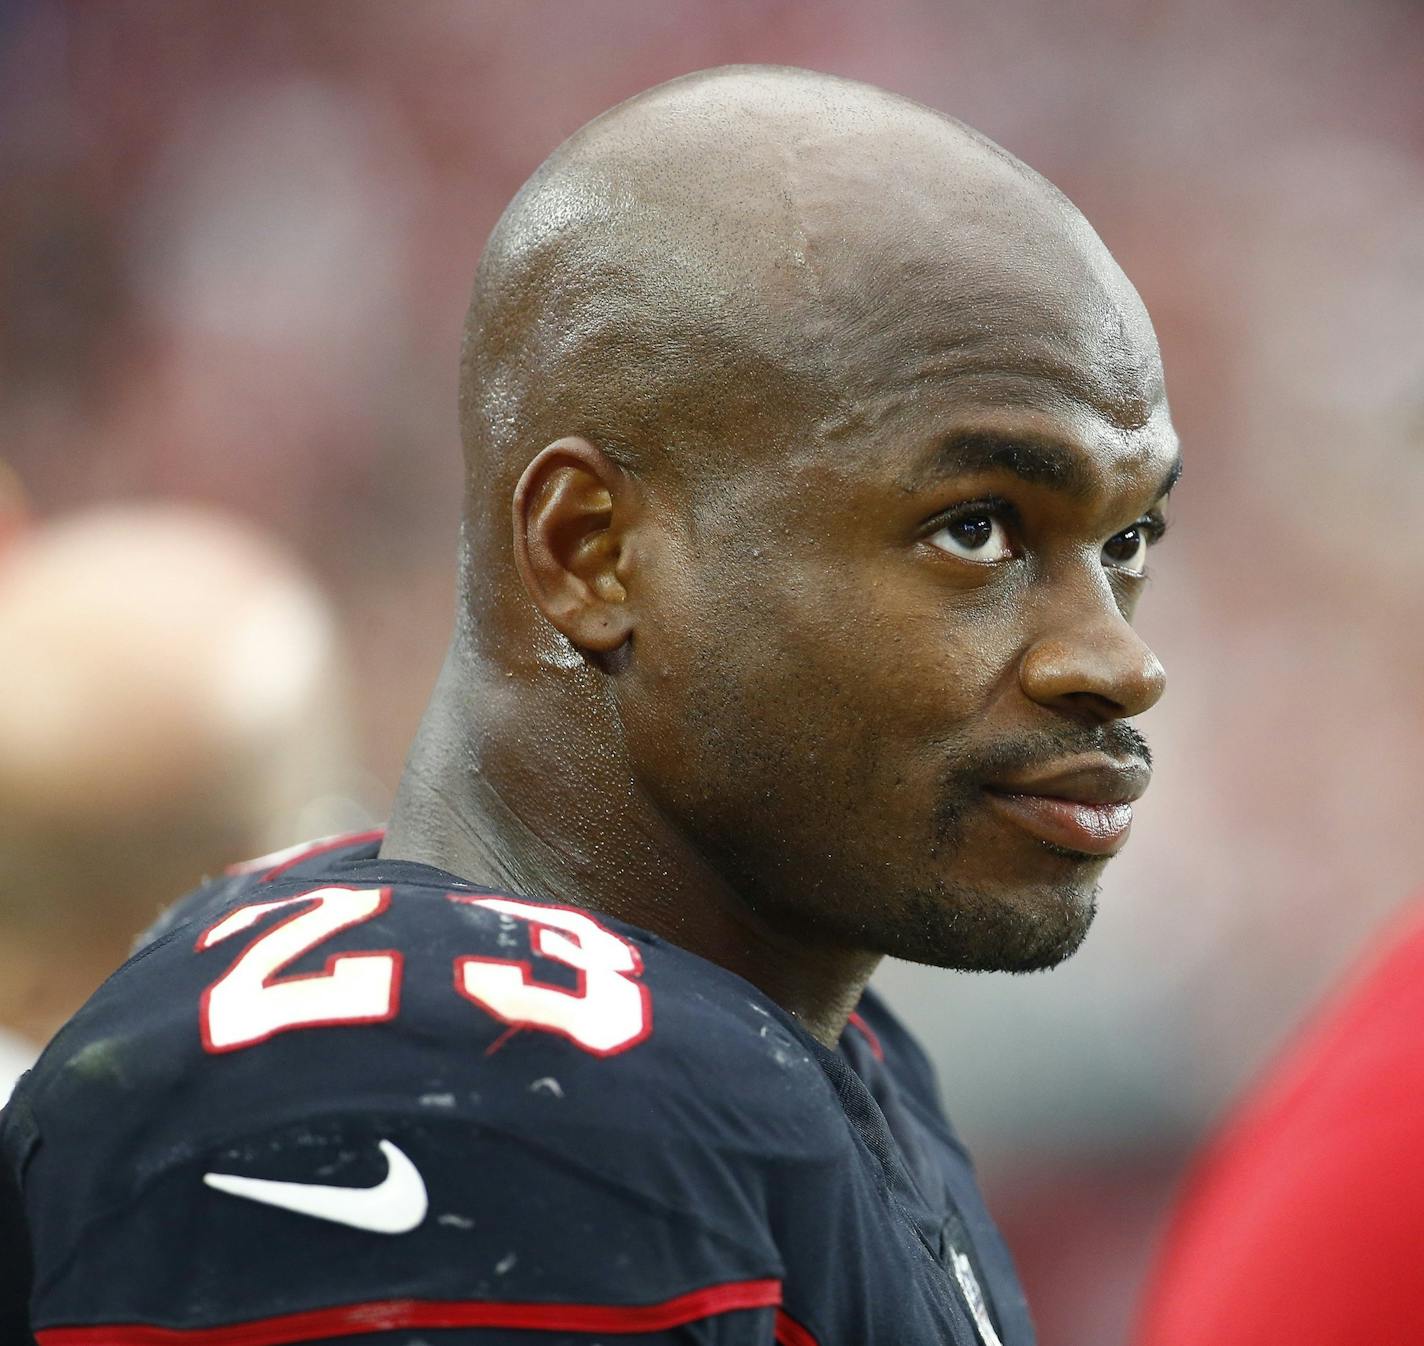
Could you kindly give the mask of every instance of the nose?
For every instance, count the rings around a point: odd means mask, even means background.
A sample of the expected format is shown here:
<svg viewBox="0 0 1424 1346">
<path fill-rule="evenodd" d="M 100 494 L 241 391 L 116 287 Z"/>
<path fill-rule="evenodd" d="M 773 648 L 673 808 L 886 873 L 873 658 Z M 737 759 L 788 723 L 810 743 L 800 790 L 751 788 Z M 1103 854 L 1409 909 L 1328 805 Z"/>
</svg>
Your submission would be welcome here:
<svg viewBox="0 0 1424 1346">
<path fill-rule="evenodd" d="M 1095 601 L 1087 612 L 1079 608 L 1058 615 L 1069 618 L 1042 634 L 1025 652 L 1018 673 L 1024 694 L 1041 705 L 1080 720 L 1102 722 L 1137 716 L 1157 703 L 1165 688 L 1165 673 L 1161 663 L 1108 596 L 1107 601 Z"/>
</svg>

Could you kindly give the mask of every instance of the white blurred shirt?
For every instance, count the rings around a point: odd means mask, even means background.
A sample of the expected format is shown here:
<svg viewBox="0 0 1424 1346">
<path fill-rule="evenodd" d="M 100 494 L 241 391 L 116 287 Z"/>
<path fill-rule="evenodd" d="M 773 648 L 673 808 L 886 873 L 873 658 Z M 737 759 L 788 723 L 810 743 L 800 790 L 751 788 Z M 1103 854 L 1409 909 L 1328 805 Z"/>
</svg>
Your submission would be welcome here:
<svg viewBox="0 0 1424 1346">
<path fill-rule="evenodd" d="M 0 1027 L 0 1106 L 4 1105 L 20 1076 L 33 1065 L 38 1053 L 27 1040 Z"/>
</svg>

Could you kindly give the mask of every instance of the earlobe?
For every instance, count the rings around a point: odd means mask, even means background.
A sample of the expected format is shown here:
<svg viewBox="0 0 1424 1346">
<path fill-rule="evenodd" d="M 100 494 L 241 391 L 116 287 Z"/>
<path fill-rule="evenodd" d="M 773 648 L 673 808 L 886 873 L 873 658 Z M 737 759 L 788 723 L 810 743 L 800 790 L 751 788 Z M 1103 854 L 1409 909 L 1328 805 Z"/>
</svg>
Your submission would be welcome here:
<svg viewBox="0 0 1424 1346">
<path fill-rule="evenodd" d="M 552 442 L 538 453 L 523 472 L 512 499 L 514 557 L 524 584 L 537 609 L 577 647 L 605 655 L 625 644 L 632 634 L 632 616 L 627 601 L 627 531 L 632 500 L 629 478 L 599 448 L 583 438 L 571 437 Z"/>
</svg>

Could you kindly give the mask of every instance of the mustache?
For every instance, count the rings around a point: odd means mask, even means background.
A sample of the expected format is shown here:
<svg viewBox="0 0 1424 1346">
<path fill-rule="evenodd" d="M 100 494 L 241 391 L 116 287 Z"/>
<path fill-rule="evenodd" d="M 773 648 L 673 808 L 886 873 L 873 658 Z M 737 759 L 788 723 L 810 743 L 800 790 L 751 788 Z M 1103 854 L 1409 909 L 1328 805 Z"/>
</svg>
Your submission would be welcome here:
<svg viewBox="0 0 1424 1346">
<path fill-rule="evenodd" d="M 1119 760 L 1137 761 L 1150 769 L 1153 762 L 1151 750 L 1144 736 L 1127 721 L 1113 721 L 1093 727 L 1068 724 L 988 744 L 963 755 L 955 765 L 953 776 L 985 781 L 1007 774 L 1047 767 L 1066 757 L 1099 752 Z"/>
</svg>

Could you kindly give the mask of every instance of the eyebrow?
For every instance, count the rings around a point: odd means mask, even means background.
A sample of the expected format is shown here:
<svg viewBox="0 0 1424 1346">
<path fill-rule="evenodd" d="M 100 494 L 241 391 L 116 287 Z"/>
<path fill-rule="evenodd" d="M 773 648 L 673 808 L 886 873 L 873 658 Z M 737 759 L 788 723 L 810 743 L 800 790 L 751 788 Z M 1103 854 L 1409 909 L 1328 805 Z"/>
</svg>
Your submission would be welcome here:
<svg viewBox="0 0 1424 1346">
<path fill-rule="evenodd" d="M 1093 489 L 1093 474 L 1080 455 L 1054 440 L 1019 434 L 1009 435 L 991 431 L 971 431 L 948 437 L 938 445 L 932 461 L 919 477 L 918 486 L 931 478 L 992 471 L 1007 472 L 1028 483 L 1049 488 L 1079 500 L 1091 496 Z M 1159 501 L 1173 489 L 1182 474 L 1182 457 L 1178 453 L 1152 499 Z"/>
</svg>

